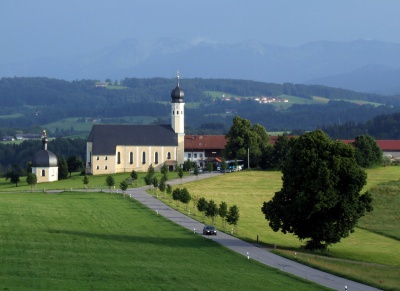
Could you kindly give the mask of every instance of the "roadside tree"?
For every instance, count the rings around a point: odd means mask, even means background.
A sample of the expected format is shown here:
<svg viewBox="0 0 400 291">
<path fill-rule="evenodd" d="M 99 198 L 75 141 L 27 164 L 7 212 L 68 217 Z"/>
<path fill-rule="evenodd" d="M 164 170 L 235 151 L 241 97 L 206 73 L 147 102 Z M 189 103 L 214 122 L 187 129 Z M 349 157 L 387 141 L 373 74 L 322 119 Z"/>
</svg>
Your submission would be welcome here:
<svg viewBox="0 0 400 291">
<path fill-rule="evenodd" d="M 239 215 L 239 210 L 238 206 L 234 205 L 230 207 L 227 215 L 227 219 L 226 219 L 229 225 L 234 225 L 236 232 L 237 230 L 237 225 L 239 220 L 240 214 Z"/>
<path fill-rule="evenodd" d="M 178 175 L 181 180 L 182 183 L 183 173 L 184 175 L 183 170 L 181 167 L 178 167 Z"/>
<path fill-rule="evenodd" d="M 121 182 L 120 183 L 120 189 L 122 190 L 123 194 L 124 194 L 128 187 L 128 183 L 124 180 Z"/>
<path fill-rule="evenodd" d="M 323 249 L 354 232 L 354 228 L 359 218 L 363 216 L 366 211 L 372 211 L 372 199 L 369 193 L 359 195 L 366 182 L 366 173 L 357 165 L 354 155 L 354 148 L 350 145 L 346 145 L 340 141 L 334 142 L 322 131 L 318 130 L 307 133 L 297 138 L 292 138 L 289 143 L 289 151 L 282 169 L 283 177 L 283 185 L 281 190 L 275 193 L 274 197 L 268 202 L 264 202 L 261 209 L 269 223 L 270 227 L 276 232 L 280 230 L 284 233 L 293 233 L 301 240 L 309 239 L 306 243 L 306 249 Z"/>
<path fill-rule="evenodd" d="M 207 217 L 211 217 L 213 225 L 214 223 L 215 225 L 215 218 L 218 214 L 218 207 L 216 203 L 211 199 L 208 203 L 205 212 L 205 216 Z"/>
<path fill-rule="evenodd" d="M 157 192 L 157 190 L 159 182 L 156 176 L 153 176 L 152 181 L 153 188 L 155 193 Z"/>
<path fill-rule="evenodd" d="M 145 184 L 149 186 L 150 185 L 152 185 L 153 181 L 153 179 L 155 172 L 154 168 L 151 163 L 150 166 L 149 165 L 148 170 L 146 176 L 144 178 Z"/>
<path fill-rule="evenodd" d="M 190 202 L 191 198 L 191 196 L 188 190 L 186 189 L 188 188 L 185 188 L 181 189 L 180 197 L 180 201 L 185 204 L 185 209 L 188 210 L 188 203 Z"/>
<path fill-rule="evenodd" d="M 221 217 L 222 221 L 222 225 L 225 229 L 226 225 L 226 219 L 228 212 L 228 207 L 226 202 L 222 201 L 219 206 L 218 210 L 219 212 L 219 216 Z"/>
<path fill-rule="evenodd" d="M 169 184 L 167 184 L 166 187 L 166 191 L 169 198 L 169 201 L 171 201 L 171 198 L 173 190 L 172 186 Z"/>
<path fill-rule="evenodd" d="M 113 176 L 111 175 L 110 175 L 106 177 L 106 184 L 109 188 L 111 194 L 112 188 L 113 186 L 114 188 L 115 184 L 115 180 Z"/>
<path fill-rule="evenodd" d="M 138 175 L 136 171 L 134 170 L 132 170 L 131 174 L 130 172 L 130 176 L 132 179 L 132 185 L 134 180 L 135 182 L 136 180 L 136 184 L 137 186 Z"/>
<path fill-rule="evenodd" d="M 172 197 L 175 202 L 176 200 L 176 205 L 179 206 L 179 201 L 181 201 L 181 189 L 179 188 L 175 188 L 172 193 Z"/>
<path fill-rule="evenodd" d="M 207 200 L 203 197 L 201 197 L 200 199 L 199 197 L 197 204 L 197 208 L 199 212 L 203 212 L 205 216 L 205 212 L 207 208 L 208 204 Z"/>
<path fill-rule="evenodd" d="M 166 183 L 165 183 L 164 179 L 161 179 L 161 180 L 158 185 L 158 189 L 161 191 L 163 199 L 164 198 L 165 198 Z"/>
</svg>

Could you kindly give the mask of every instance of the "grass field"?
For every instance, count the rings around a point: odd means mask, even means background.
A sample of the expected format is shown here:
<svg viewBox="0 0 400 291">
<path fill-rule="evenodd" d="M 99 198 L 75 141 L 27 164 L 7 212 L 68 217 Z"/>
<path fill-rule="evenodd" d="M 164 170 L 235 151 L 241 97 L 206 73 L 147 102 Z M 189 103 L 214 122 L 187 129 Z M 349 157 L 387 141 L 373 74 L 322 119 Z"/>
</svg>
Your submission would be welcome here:
<svg viewBox="0 0 400 291">
<path fill-rule="evenodd" d="M 234 204 L 238 205 L 240 210 L 240 218 L 238 231 L 235 235 L 245 240 L 255 242 L 258 235 L 259 243 L 268 247 L 278 246 L 276 252 L 282 255 L 327 271 L 388 290 L 399 290 L 400 282 L 400 244 L 398 235 L 400 191 L 400 167 L 384 167 L 367 170 L 368 182 L 363 191 L 370 190 L 374 197 L 374 211 L 361 219 L 355 233 L 329 248 L 329 252 L 321 253 L 305 253 L 301 247 L 302 243 L 295 236 L 272 232 L 261 211 L 262 201 L 268 201 L 281 186 L 281 174 L 277 172 L 265 172 L 249 171 L 218 175 L 212 178 L 176 186 L 187 188 L 192 196 L 214 199 L 218 205 L 223 200 L 230 206 Z M 38 184 L 35 190 L 48 189 L 75 189 L 83 187 L 82 177 L 75 174 L 72 179 L 51 183 Z M 18 187 L 0 178 L 0 190 L 10 193 L 14 191 L 30 191 L 30 187 L 23 180 Z M 90 176 L 89 188 L 103 189 L 106 195 L 109 191 L 105 185 L 105 176 Z M 195 204 L 190 201 L 191 216 L 203 222 L 211 223 L 201 214 L 196 212 Z M 114 175 L 118 189 L 119 182 L 127 178 L 129 173 Z M 138 186 L 144 185 L 143 180 L 145 173 L 139 173 Z M 223 231 L 221 218 L 217 218 L 216 227 Z M 169 179 L 178 178 L 176 173 L 169 173 Z M 21 196 L 38 195 L 29 193 Z M 180 211 L 188 213 L 181 206 Z M 172 207 L 176 208 L 175 203 L 170 203 Z M 294 251 L 299 255 L 294 258 Z M 170 199 L 164 200 L 168 205 Z M 224 230 L 230 232 L 230 228 Z"/>
<path fill-rule="evenodd" d="M 242 290 L 264 290 L 268 285 L 268 290 L 323 290 L 324 288 L 287 275 L 278 270 L 267 267 L 233 252 L 210 240 L 174 224 L 133 200 L 115 194 L 103 193 L 72 193 L 65 192 L 61 194 L 27 194 L 13 193 L 0 195 L 0 283 L 3 290 Z"/>
<path fill-rule="evenodd" d="M 397 198 L 394 200 L 376 199 L 375 211 L 367 214 L 359 223 L 364 229 L 358 228 L 348 238 L 342 239 L 341 243 L 330 246 L 329 251 L 321 255 L 329 260 L 320 265 L 313 265 L 343 276 L 349 276 L 360 281 L 383 288 L 395 290 L 400 284 L 400 243 L 398 239 L 393 239 L 398 231 L 400 190 L 391 194 Z M 278 249 L 289 250 L 292 255 L 295 251 L 303 255 L 302 244 L 295 236 L 271 231 L 261 211 L 262 203 L 271 199 L 275 192 L 281 188 L 281 174 L 277 172 L 262 172 L 250 171 L 227 174 L 207 180 L 202 180 L 184 185 L 191 194 L 198 197 L 204 197 L 208 200 L 212 199 L 218 204 L 224 201 L 230 206 L 234 204 L 238 205 L 240 210 L 239 230 L 236 236 L 245 240 L 255 242 L 258 236 L 259 242 L 267 246 L 272 247 L 276 245 Z M 381 183 L 398 179 L 400 175 L 400 167 L 388 167 L 368 170 L 368 185 L 365 190 L 371 189 Z M 380 235 L 376 229 L 368 228 L 367 222 L 381 228 L 383 220 L 391 225 L 383 228 L 388 229 L 391 235 Z M 353 262 L 357 273 L 348 274 L 348 269 L 339 266 L 349 261 Z M 197 213 L 193 203 L 191 203 L 192 211 L 200 221 L 210 223 L 209 219 L 204 220 L 203 214 Z M 222 228 L 222 220 L 217 218 L 217 227 Z M 310 256 L 305 256 L 304 263 L 310 263 Z M 336 258 L 335 264 L 331 263 L 331 258 Z M 375 273 L 374 277 L 370 277 L 369 273 Z M 302 261 L 300 255 L 297 260 Z M 170 205 L 175 207 L 174 202 Z M 230 228 L 225 231 L 231 232 Z"/>
</svg>

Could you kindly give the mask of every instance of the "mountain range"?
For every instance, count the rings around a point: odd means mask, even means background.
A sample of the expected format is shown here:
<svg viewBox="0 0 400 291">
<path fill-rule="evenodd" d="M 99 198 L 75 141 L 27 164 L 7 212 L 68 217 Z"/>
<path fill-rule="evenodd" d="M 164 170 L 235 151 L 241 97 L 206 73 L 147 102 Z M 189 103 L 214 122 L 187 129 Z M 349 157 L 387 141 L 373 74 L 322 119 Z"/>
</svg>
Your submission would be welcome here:
<svg viewBox="0 0 400 291">
<path fill-rule="evenodd" d="M 400 94 L 400 44 L 369 40 L 358 40 L 350 42 L 341 42 L 323 41 L 310 43 L 295 47 L 286 47 L 262 43 L 255 40 L 232 44 L 201 41 L 193 43 L 174 38 L 165 38 L 152 42 L 145 42 L 133 39 L 124 40 L 106 48 L 93 50 L 93 52 L 66 58 L 62 57 L 45 58 L 0 64 L 0 77 L 17 76 L 40 76 L 70 80 L 84 79 L 119 80 L 128 77 L 148 78 L 155 77 L 173 77 L 179 69 L 183 78 L 212 78 L 241 79 L 275 83 L 317 84 L 363 92 L 385 94 L 389 95 Z"/>
</svg>

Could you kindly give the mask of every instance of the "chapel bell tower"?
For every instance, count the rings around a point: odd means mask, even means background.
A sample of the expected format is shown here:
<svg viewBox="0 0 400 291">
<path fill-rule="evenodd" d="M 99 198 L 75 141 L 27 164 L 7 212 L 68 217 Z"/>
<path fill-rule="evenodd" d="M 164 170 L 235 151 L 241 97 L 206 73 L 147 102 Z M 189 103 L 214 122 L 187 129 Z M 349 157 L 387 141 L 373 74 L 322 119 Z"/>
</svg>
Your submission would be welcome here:
<svg viewBox="0 0 400 291">
<path fill-rule="evenodd" d="M 183 99 L 184 97 L 184 93 L 179 86 L 179 73 L 178 71 L 177 80 L 177 86 L 172 90 L 171 95 L 172 100 L 171 105 L 171 125 L 173 130 L 178 134 L 183 134 L 184 136 L 184 106 L 185 104 Z"/>
<path fill-rule="evenodd" d="M 184 162 L 184 139 L 185 135 L 184 130 L 184 106 L 185 104 L 183 99 L 184 97 L 184 93 L 179 86 L 179 71 L 177 77 L 177 86 L 172 90 L 171 95 L 172 100 L 171 103 L 171 126 L 174 131 L 177 135 L 178 142 L 177 157 L 177 165 L 182 165 Z"/>
</svg>

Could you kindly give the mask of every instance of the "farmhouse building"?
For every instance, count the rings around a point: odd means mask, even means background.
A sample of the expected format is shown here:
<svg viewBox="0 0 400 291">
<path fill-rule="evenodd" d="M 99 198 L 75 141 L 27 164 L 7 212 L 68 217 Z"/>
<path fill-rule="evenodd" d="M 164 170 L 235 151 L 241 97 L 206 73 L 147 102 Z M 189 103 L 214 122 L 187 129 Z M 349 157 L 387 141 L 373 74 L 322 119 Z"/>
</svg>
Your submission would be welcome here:
<svg viewBox="0 0 400 291">
<path fill-rule="evenodd" d="M 136 171 L 147 171 L 151 164 L 156 170 L 160 170 L 163 165 L 167 165 L 171 171 L 177 166 L 184 163 L 184 93 L 179 84 L 179 75 L 177 78 L 177 86 L 171 92 L 171 125 L 108 125 L 94 124 L 87 140 L 86 159 L 86 173 L 94 175 Z"/>
<path fill-rule="evenodd" d="M 227 142 L 225 135 L 186 135 L 184 145 L 185 149 L 184 157 L 185 155 L 185 160 L 189 160 L 197 163 L 201 167 L 205 167 L 207 161 L 213 161 L 216 159 L 220 162 L 223 155 L 223 151 Z"/>
<path fill-rule="evenodd" d="M 48 141 L 46 131 L 43 131 L 42 146 L 42 150 L 41 150 L 35 154 L 32 163 L 32 173 L 36 175 L 37 179 L 37 183 L 58 181 L 58 161 L 56 155 L 52 152 L 47 149 L 47 145 Z"/>
</svg>

